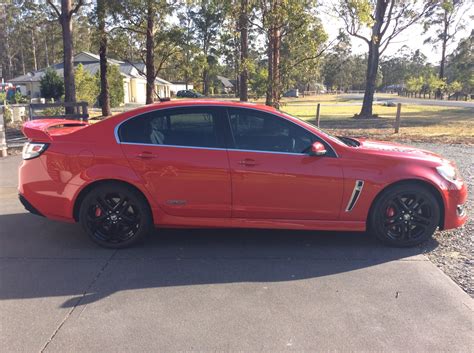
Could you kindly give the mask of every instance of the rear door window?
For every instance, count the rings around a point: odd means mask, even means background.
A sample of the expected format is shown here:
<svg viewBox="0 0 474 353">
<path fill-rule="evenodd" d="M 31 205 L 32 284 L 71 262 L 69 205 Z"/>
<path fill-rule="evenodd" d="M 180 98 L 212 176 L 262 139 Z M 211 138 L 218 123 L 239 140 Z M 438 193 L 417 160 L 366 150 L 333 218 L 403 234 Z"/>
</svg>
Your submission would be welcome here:
<svg viewBox="0 0 474 353">
<path fill-rule="evenodd" d="M 120 142 L 125 143 L 177 146 L 192 147 L 207 147 L 212 148 L 219 147 L 223 147 L 217 131 L 218 122 L 220 118 L 220 113 L 218 109 L 206 108 L 182 108 L 174 109 L 158 110 L 140 115 L 124 122 L 119 129 L 119 136 Z"/>
</svg>

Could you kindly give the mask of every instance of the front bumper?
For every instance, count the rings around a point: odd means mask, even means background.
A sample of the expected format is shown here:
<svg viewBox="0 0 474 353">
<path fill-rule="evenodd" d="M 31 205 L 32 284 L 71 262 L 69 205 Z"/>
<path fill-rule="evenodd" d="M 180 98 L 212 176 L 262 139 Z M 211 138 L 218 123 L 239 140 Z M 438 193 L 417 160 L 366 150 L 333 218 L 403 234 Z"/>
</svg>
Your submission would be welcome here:
<svg viewBox="0 0 474 353">
<path fill-rule="evenodd" d="M 445 215 L 442 229 L 451 229 L 460 227 L 466 223 L 468 217 L 466 207 L 467 197 L 468 195 L 466 183 L 462 183 L 458 188 L 448 188 L 444 191 L 445 211 Z"/>
</svg>

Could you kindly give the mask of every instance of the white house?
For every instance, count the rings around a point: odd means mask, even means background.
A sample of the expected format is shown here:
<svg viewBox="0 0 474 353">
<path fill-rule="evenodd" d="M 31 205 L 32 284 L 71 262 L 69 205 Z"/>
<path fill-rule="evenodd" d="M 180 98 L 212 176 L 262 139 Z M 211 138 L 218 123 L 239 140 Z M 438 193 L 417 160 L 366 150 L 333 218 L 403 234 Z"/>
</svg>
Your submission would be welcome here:
<svg viewBox="0 0 474 353">
<path fill-rule="evenodd" d="M 147 72 L 144 63 L 128 63 L 121 61 L 112 59 L 108 59 L 109 65 L 118 65 L 123 78 L 124 90 L 124 99 L 123 103 L 145 103 L 146 99 L 146 78 L 143 74 Z M 47 68 L 36 71 L 27 73 L 26 75 L 19 76 L 8 81 L 13 84 L 24 86 L 22 93 L 33 98 L 38 98 L 41 96 L 40 89 L 40 81 Z M 82 64 L 85 70 L 94 75 L 99 71 L 99 56 L 88 52 L 81 52 L 74 56 L 74 66 Z M 170 97 L 172 84 L 164 79 L 157 77 L 155 80 L 155 91 L 161 98 Z M 59 63 L 51 66 L 62 78 L 63 75 L 63 63 Z"/>
<path fill-rule="evenodd" d="M 170 88 L 172 95 L 176 95 L 177 92 L 181 90 L 187 90 L 185 89 L 192 90 L 194 87 L 192 83 L 188 83 L 186 86 L 186 82 L 182 81 L 172 81 L 171 84 L 171 88 Z"/>
</svg>

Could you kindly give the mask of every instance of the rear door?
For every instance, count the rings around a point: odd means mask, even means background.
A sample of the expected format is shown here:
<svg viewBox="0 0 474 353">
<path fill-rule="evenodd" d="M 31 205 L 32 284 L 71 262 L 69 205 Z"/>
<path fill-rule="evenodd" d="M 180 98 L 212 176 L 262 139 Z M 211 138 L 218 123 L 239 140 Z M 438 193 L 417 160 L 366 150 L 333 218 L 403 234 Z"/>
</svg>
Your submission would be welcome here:
<svg viewBox="0 0 474 353">
<path fill-rule="evenodd" d="M 343 172 L 338 159 L 329 145 L 305 129 L 276 115 L 251 109 L 237 108 L 229 108 L 229 118 L 232 134 L 229 149 L 229 160 L 232 178 L 233 202 L 233 217 L 240 218 L 306 220 L 334 220 L 338 218 L 341 206 L 343 191 Z M 312 156 L 307 152 L 314 141 L 320 141 L 326 145 L 328 152 L 327 156 Z"/>
<path fill-rule="evenodd" d="M 231 184 L 227 153 L 221 131 L 225 110 L 217 107 L 199 107 L 172 108 L 153 111 L 127 120 L 118 129 L 118 135 L 123 151 L 134 169 L 145 182 L 146 187 L 163 210 L 169 215 L 188 217 L 231 217 Z"/>
</svg>

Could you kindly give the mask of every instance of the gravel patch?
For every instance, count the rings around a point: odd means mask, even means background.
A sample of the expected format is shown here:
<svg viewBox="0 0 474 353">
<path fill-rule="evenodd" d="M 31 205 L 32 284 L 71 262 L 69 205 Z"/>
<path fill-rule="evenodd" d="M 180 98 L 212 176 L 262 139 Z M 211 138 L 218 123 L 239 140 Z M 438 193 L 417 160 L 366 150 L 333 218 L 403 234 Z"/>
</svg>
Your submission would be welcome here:
<svg viewBox="0 0 474 353">
<path fill-rule="evenodd" d="M 410 143 L 412 146 L 432 151 L 441 155 L 448 159 L 455 161 L 460 172 L 468 186 L 468 192 L 469 192 L 467 205 L 468 219 L 467 223 L 462 227 L 457 229 L 444 231 L 435 232 L 433 242 L 439 243 L 431 249 L 430 244 L 426 245 L 426 254 L 431 261 L 450 277 L 465 291 L 474 299 L 474 284 L 472 271 L 472 267 L 474 263 L 474 188 L 474 146 L 425 143 Z"/>
</svg>

